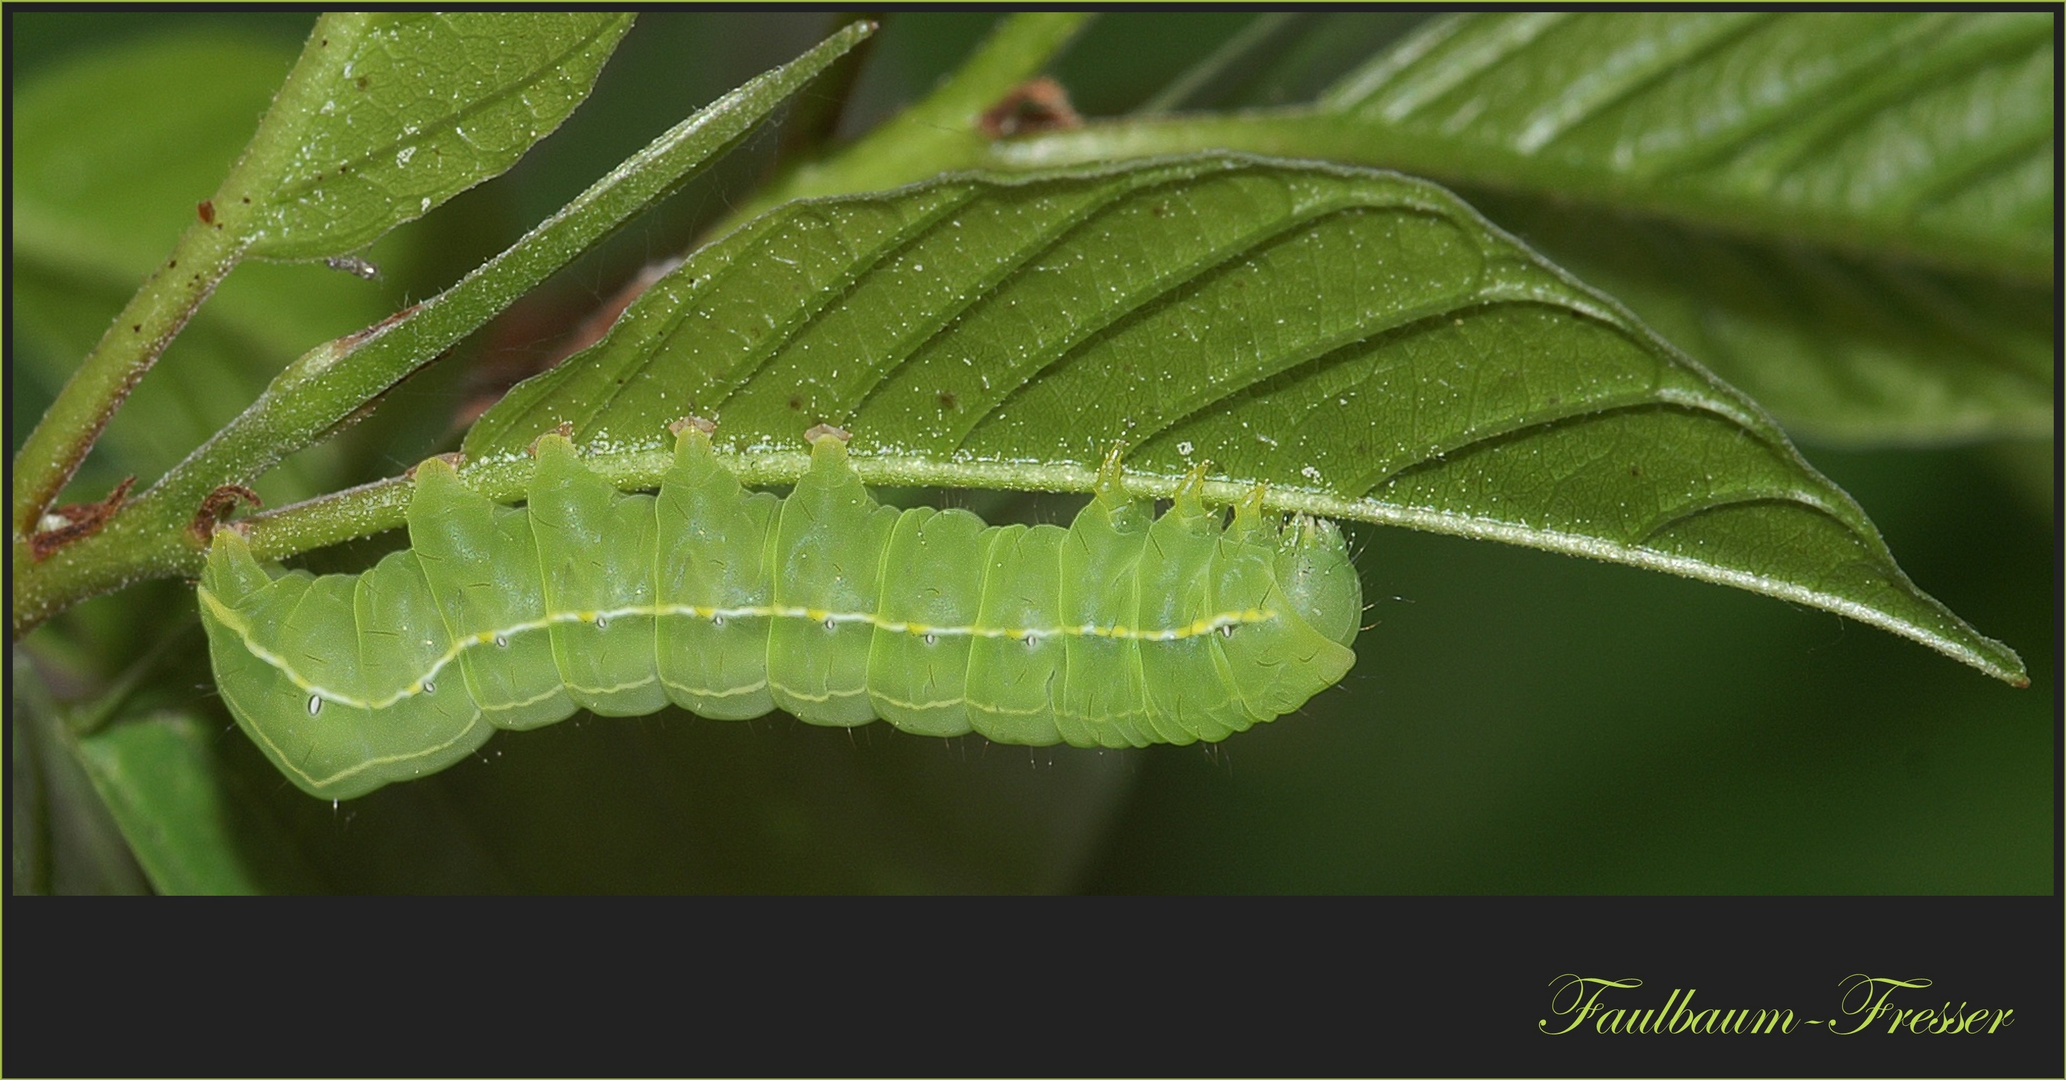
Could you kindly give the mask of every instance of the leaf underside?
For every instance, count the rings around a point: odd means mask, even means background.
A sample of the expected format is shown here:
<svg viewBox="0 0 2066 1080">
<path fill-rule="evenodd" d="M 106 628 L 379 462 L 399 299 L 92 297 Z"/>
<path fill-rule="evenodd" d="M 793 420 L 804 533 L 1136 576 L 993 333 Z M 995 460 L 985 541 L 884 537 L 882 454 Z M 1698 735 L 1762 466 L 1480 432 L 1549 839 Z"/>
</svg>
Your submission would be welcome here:
<svg viewBox="0 0 2066 1080">
<path fill-rule="evenodd" d="M 1514 13 L 1445 19 L 1343 81 L 1322 97 L 1326 111 L 1377 132 L 1450 143 L 1464 160 L 1443 173 L 1537 187 L 1571 186 L 1638 206 L 1649 200 L 1719 224 L 1789 219 L 1816 223 L 1815 235 L 1877 251 L 1901 249 L 1966 265 L 2011 265 L 2047 277 L 2051 260 L 2052 20 L 2040 13 L 1858 12 L 1662 12 L 1637 14 Z"/>
<path fill-rule="evenodd" d="M 2045 13 L 1847 12 L 1483 13 L 1438 18 L 1336 82 L 1312 106 L 1100 121 L 1079 129 L 974 146 L 962 163 L 1026 169 L 1218 148 L 1391 167 L 1444 182 L 1561 265 L 1618 298 L 1678 346 L 1756 398 L 1800 438 L 1855 444 L 1926 444 L 2050 432 L 2054 157 L 2052 18 Z"/>
<path fill-rule="evenodd" d="M 1613 214 L 1577 214 L 1540 202 L 1473 191 L 1472 204 L 1581 279 L 1622 301 L 1649 326 L 1769 410 L 1795 439 L 1821 444 L 1862 446 L 1934 445 L 2003 438 L 2049 438 L 2053 428 L 2053 304 L 2050 288 L 1810 247 L 1772 244 Z"/>
<path fill-rule="evenodd" d="M 1230 487 L 1268 484 L 1274 505 L 1504 541 L 1661 569 L 1788 598 L 1888 627 L 2006 679 L 2021 676 L 2014 654 L 1976 633 L 1905 579 L 1858 505 L 1806 464 L 1756 406 L 1438 187 L 1394 174 L 1216 154 L 1030 178 L 957 177 L 881 195 L 790 204 L 698 252 L 641 298 L 599 345 L 515 390 L 469 433 L 468 457 L 507 456 L 563 422 L 598 455 L 649 453 L 665 445 L 665 424 L 688 414 L 718 419 L 718 441 L 744 454 L 795 451 L 807 426 L 828 421 L 853 432 L 855 455 L 877 480 L 919 475 L 939 484 L 1079 489 L 1113 443 L 1152 490 L 1204 459 Z"/>
</svg>

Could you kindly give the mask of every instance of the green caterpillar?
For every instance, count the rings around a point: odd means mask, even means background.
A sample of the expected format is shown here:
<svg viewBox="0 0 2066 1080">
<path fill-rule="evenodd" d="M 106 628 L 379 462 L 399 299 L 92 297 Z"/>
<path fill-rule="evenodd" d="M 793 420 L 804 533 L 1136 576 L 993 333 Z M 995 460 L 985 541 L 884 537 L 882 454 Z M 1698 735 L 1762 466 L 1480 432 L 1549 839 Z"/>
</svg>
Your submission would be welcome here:
<svg viewBox="0 0 2066 1080">
<path fill-rule="evenodd" d="M 1297 516 L 1285 527 L 1263 514 L 1260 490 L 1236 506 L 1230 526 L 1201 502 L 1202 469 L 1186 478 L 1166 515 L 1122 493 L 1116 454 L 1100 473 L 1094 500 L 1068 526 L 988 526 L 967 511 L 883 507 L 870 498 L 837 435 L 816 435 L 809 467 L 788 498 L 744 491 L 698 426 L 684 426 L 657 495 L 624 495 L 584 466 L 566 438 L 542 437 L 525 508 L 503 507 L 469 490 L 442 459 L 418 466 L 407 521 L 412 545 L 357 576 L 268 571 L 233 527 L 216 530 L 198 594 L 220 694 L 244 729 L 284 773 L 311 795 L 341 800 L 442 769 L 471 754 L 497 728 L 521 730 L 559 721 L 582 707 L 601 715 L 644 715 L 672 703 L 709 719 L 746 719 L 780 708 L 811 724 L 856 726 L 881 717 L 904 731 L 945 737 L 973 732 L 1003 743 L 1110 747 L 1215 740 L 1294 710 L 1349 671 L 1361 604 L 1361 586 L 1339 531 L 1328 521 Z"/>
</svg>

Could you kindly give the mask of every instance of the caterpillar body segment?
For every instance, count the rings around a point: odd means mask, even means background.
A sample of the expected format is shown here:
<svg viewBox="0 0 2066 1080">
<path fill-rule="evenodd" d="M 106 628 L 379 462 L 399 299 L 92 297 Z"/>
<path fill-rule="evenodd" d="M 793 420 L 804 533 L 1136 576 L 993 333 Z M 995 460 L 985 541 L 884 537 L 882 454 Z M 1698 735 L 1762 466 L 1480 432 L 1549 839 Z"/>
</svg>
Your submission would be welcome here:
<svg viewBox="0 0 2066 1080">
<path fill-rule="evenodd" d="M 1260 493 L 1236 506 L 1231 527 L 1201 502 L 1202 474 L 1193 474 L 1162 517 L 1120 490 L 1116 460 L 1108 463 L 1094 498 L 1069 526 L 990 526 L 963 510 L 884 508 L 868 494 L 837 436 L 815 437 L 811 465 L 787 498 L 746 491 L 714 455 L 706 432 L 686 426 L 657 495 L 624 495 L 583 465 L 571 442 L 543 437 L 526 505 L 507 508 L 470 491 L 441 459 L 420 465 L 407 519 L 411 545 L 361 574 L 316 576 L 261 567 L 235 529 L 217 530 L 198 594 L 220 691 L 241 726 L 299 787 L 322 798 L 347 798 L 446 767 L 475 751 L 496 728 L 534 728 L 586 709 L 604 716 L 649 714 L 671 703 L 711 719 L 745 719 L 780 708 L 811 724 L 853 726 L 881 718 L 906 731 L 945 737 L 973 732 L 1003 743 L 1118 747 L 1217 739 L 1297 709 L 1350 668 L 1362 593 L 1338 529 L 1303 517 L 1284 527 L 1261 510 Z"/>
</svg>

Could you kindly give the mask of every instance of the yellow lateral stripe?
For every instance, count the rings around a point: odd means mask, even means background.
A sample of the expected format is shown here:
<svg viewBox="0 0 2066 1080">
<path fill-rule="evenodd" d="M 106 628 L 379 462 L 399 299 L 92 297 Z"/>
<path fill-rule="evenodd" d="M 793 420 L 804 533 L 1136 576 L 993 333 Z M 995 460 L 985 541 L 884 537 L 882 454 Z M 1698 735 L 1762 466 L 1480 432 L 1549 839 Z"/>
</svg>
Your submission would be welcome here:
<svg viewBox="0 0 2066 1080">
<path fill-rule="evenodd" d="M 314 697 L 348 707 L 372 710 L 385 708 L 419 693 L 467 649 L 559 624 L 596 622 L 628 617 L 690 616 L 710 620 L 733 618 L 794 618 L 830 625 L 864 624 L 883 631 L 924 636 L 985 638 L 1033 641 L 1057 637 L 1095 637 L 1153 642 L 1183 640 L 1278 618 L 1276 612 L 1252 608 L 1218 614 L 1177 627 L 1149 628 L 1091 624 L 1041 628 L 949 627 L 900 622 L 863 612 L 844 613 L 804 607 L 773 605 L 717 608 L 697 605 L 637 605 L 615 609 L 559 612 L 494 630 L 480 631 L 457 641 L 408 687 L 376 701 L 367 701 L 318 685 L 301 674 L 286 658 L 254 642 L 249 622 L 203 588 L 197 594 L 219 621 L 236 632 L 248 651 L 286 676 L 296 687 Z M 693 691 L 708 696 L 724 696 L 735 691 Z M 653 682 L 649 678 L 623 688 L 632 688 Z"/>
</svg>

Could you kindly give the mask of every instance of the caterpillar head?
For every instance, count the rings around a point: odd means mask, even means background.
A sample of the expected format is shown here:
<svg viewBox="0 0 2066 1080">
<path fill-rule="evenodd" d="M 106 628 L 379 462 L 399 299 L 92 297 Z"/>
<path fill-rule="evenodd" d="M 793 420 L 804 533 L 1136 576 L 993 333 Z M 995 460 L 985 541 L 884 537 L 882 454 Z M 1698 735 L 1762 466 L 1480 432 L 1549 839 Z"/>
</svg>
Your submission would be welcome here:
<svg viewBox="0 0 2066 1080">
<path fill-rule="evenodd" d="M 1355 641 L 1363 609 L 1360 576 L 1348 553 L 1342 533 L 1333 521 L 1299 514 L 1280 533 L 1276 572 L 1277 581 L 1291 607 L 1321 634 L 1345 646 Z"/>
</svg>

